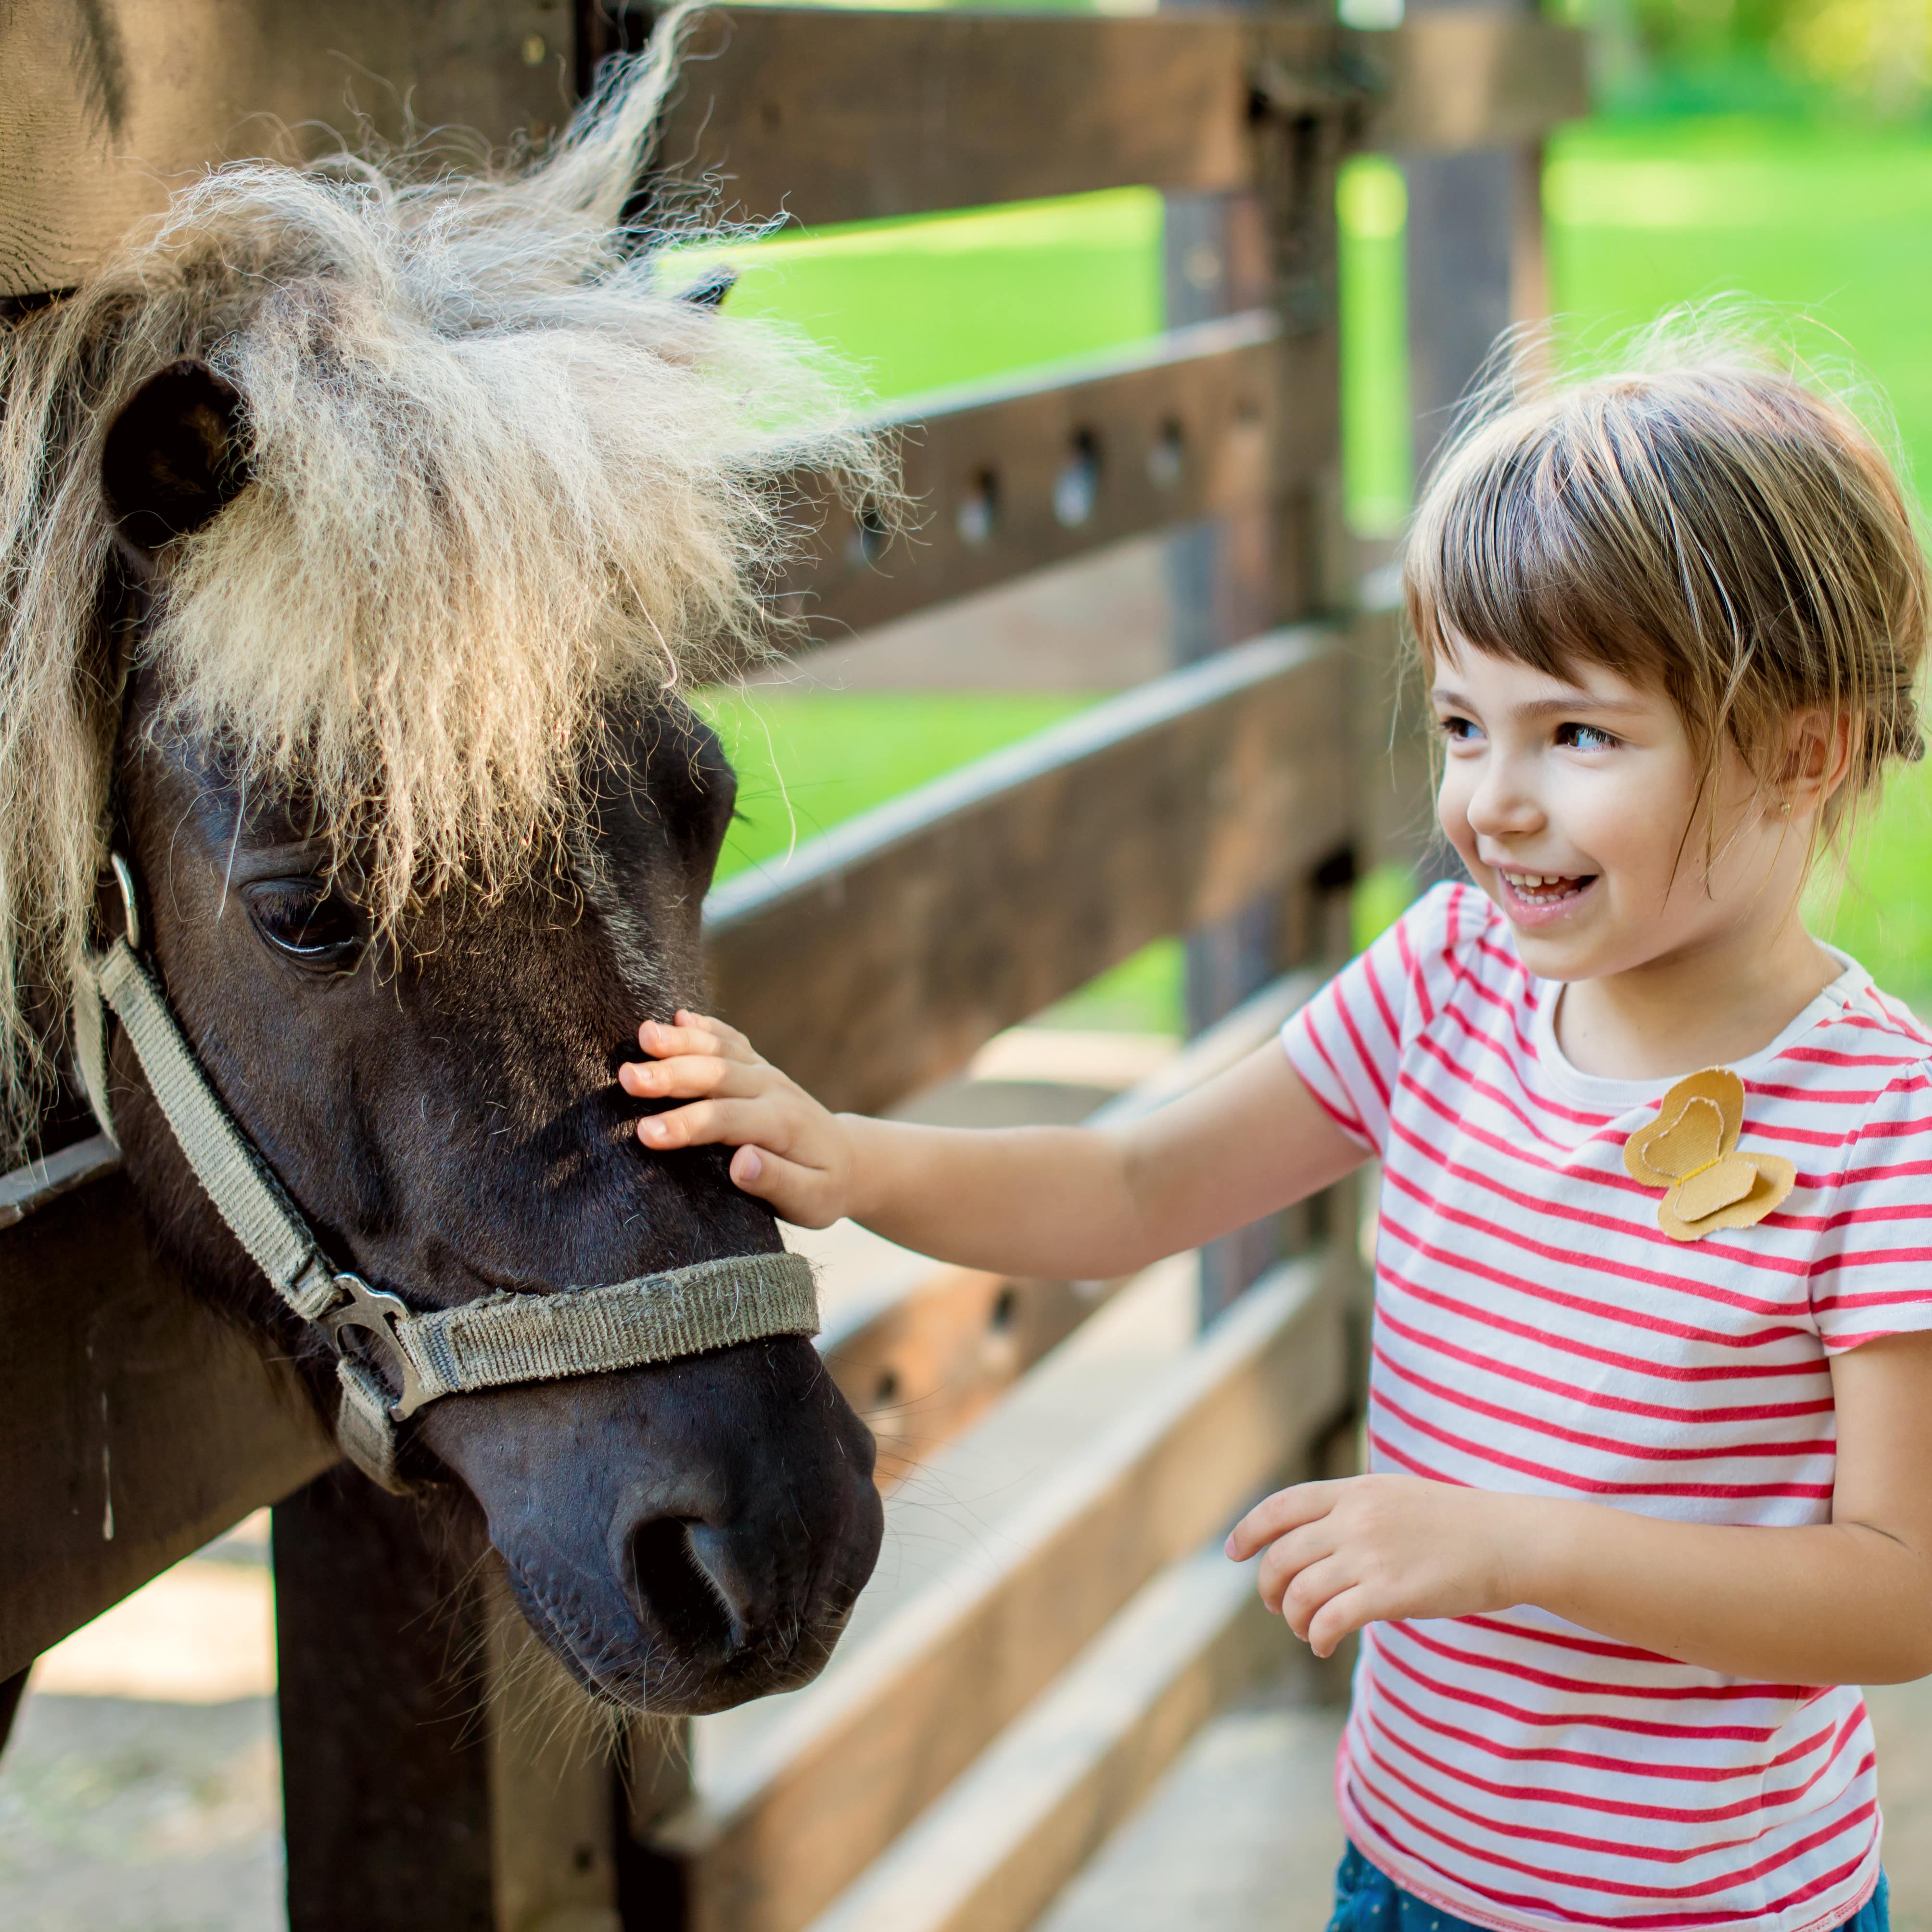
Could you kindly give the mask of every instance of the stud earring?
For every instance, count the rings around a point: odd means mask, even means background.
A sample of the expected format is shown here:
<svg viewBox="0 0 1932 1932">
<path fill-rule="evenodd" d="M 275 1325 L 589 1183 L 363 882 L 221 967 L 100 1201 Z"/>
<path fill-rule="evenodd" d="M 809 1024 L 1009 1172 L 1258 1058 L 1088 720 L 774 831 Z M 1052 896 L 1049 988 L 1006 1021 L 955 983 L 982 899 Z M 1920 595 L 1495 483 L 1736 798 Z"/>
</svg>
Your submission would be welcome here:
<svg viewBox="0 0 1932 1932">
<path fill-rule="evenodd" d="M 1788 817 L 1790 814 L 1792 808 L 1790 800 L 1781 802 L 1778 808 L 1778 813 L 1780 817 Z"/>
</svg>

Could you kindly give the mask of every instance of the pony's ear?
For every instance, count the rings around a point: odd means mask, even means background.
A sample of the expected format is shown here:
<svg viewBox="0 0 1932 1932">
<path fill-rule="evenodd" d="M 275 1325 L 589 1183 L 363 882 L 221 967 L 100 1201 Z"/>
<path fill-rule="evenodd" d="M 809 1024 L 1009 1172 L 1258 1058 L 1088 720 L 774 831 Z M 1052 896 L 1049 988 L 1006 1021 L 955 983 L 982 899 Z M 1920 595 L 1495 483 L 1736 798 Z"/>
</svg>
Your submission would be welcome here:
<svg viewBox="0 0 1932 1932">
<path fill-rule="evenodd" d="M 121 536 L 136 553 L 150 558 L 171 540 L 206 524 L 250 480 L 249 434 L 243 398 L 235 386 L 198 358 L 185 358 L 168 365 L 147 380 L 128 402 L 107 432 L 101 461 L 103 489 Z"/>
</svg>

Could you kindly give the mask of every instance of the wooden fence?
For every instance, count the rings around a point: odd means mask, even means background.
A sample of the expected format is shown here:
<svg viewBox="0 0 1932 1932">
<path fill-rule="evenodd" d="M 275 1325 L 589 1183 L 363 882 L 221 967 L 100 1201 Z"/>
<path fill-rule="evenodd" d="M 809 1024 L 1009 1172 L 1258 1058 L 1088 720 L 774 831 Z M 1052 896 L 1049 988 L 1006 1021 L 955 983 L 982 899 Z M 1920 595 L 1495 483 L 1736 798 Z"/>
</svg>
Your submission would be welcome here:
<svg viewBox="0 0 1932 1932">
<path fill-rule="evenodd" d="M 778 874 L 728 884 L 708 908 L 716 1004 L 829 1102 L 877 1108 L 958 1071 L 982 1043 L 1162 934 L 1191 933 L 1214 1024 L 1116 1112 L 1154 1106 L 1264 1040 L 1341 951 L 1347 884 L 1390 845 L 1401 801 L 1386 760 L 1385 622 L 1354 611 L 1340 512 L 1334 170 L 1364 142 L 1426 158 L 1526 152 L 1583 100 L 1577 39 L 1528 13 L 1445 8 L 1374 36 L 1288 10 L 1107 17 L 753 8 L 706 26 L 661 158 L 687 175 L 716 170 L 738 212 L 830 224 L 1138 184 L 1170 194 L 1176 232 L 1206 209 L 1222 254 L 1214 299 L 1155 343 L 906 405 L 908 477 L 923 508 L 916 542 L 834 519 L 797 586 L 829 634 L 932 607 L 1134 536 L 1174 529 L 1193 602 L 1178 669 L 819 838 Z M 1214 1540 L 1244 1502 L 1346 1440 L 1362 1297 L 1352 1207 L 1344 1195 L 1222 1246 L 1206 1273 L 1210 1321 L 1122 1414 L 1061 1444 L 986 1558 L 904 1604 L 707 1784 L 678 1736 L 638 1726 L 612 1763 L 546 1704 L 574 1696 L 480 1600 L 463 1610 L 487 1640 L 452 1646 L 412 1507 L 321 1474 L 334 1458 L 287 1385 L 155 1261 L 105 1144 L 86 1142 L 1 1184 L 0 1679 L 257 1506 L 273 1503 L 292 1924 L 597 1932 L 1000 1932 L 1028 1925 L 1201 1720 L 1286 1648 Z M 346 80 L 381 128 L 410 89 L 416 112 L 502 138 L 554 124 L 601 54 L 639 35 L 641 17 L 590 0 L 328 0 L 297 9 L 262 0 L 19 0 L 0 26 L 0 297 L 59 288 L 178 172 L 319 119 L 340 124 Z M 824 1342 L 830 1368 L 904 1468 L 1026 1388 L 1036 1364 L 1123 1285 L 1015 1281 L 934 1265 Z M 332 1594 L 336 1551 L 374 1537 L 394 1548 L 386 1595 L 350 1604 Z M 118 92 L 76 80 L 76 20 L 107 35 Z M 494 1688 L 481 1720 L 448 1714 Z M 1533 286 L 1520 233 L 1508 273 Z"/>
</svg>

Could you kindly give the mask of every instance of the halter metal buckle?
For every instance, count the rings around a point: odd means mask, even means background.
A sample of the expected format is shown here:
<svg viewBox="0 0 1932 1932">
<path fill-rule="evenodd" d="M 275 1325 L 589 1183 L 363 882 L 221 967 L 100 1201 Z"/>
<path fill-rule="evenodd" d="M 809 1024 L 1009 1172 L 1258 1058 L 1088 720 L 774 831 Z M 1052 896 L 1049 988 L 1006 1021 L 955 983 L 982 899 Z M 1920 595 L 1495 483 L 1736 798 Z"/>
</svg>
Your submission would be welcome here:
<svg viewBox="0 0 1932 1932">
<path fill-rule="evenodd" d="M 372 1289 L 358 1276 L 349 1272 L 335 1275 L 335 1284 L 348 1298 L 318 1318 L 339 1355 L 348 1353 L 344 1330 L 355 1330 L 376 1338 L 378 1354 L 400 1384 L 402 1392 L 391 1411 L 395 1420 L 406 1419 L 426 1400 L 422 1383 L 396 1334 L 394 1325 L 411 1313 L 405 1304 L 393 1293 Z"/>
</svg>

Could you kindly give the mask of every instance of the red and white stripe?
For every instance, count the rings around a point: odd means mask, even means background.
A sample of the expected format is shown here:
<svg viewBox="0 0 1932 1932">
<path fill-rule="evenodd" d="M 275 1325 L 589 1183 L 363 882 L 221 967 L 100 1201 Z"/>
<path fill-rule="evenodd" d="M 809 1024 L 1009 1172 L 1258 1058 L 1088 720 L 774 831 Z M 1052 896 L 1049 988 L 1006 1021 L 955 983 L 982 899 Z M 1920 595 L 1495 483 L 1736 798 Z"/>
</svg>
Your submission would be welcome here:
<svg viewBox="0 0 1932 1932">
<path fill-rule="evenodd" d="M 1782 1526 L 1828 1520 L 1835 1454 L 1828 1355 L 1878 1336 L 1932 1328 L 1932 1036 L 1853 964 L 1775 1042 L 1737 1066 L 1747 1092 L 1743 1147 L 1783 1153 L 1799 1170 L 1787 1203 L 1759 1226 L 1678 1244 L 1657 1226 L 1658 1195 L 1625 1174 L 1622 1148 L 1672 1084 L 1588 1077 L 1564 1060 L 1551 1026 L 1556 987 L 1528 976 L 1498 911 L 1468 886 L 1435 890 L 1289 1023 L 1282 1038 L 1292 1062 L 1336 1121 L 1383 1158 L 1369 1424 L 1371 1467 L 1491 1490 L 1568 1496 L 1678 1520 Z M 1606 1640 L 1530 1606 L 1498 1616 L 1378 1624 L 1366 1633 L 1337 1775 L 1344 1822 L 1354 1842 L 1403 1887 L 1478 1924 L 1501 1928 L 1730 1928 L 1809 1932 L 1852 1917 L 1876 1882 L 1880 1829 L 1871 1731 L 1859 1691 L 1738 1681 Z"/>
</svg>

